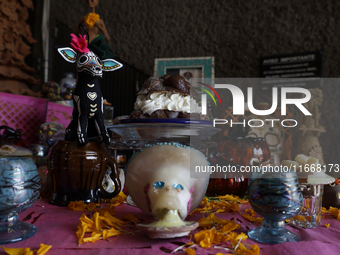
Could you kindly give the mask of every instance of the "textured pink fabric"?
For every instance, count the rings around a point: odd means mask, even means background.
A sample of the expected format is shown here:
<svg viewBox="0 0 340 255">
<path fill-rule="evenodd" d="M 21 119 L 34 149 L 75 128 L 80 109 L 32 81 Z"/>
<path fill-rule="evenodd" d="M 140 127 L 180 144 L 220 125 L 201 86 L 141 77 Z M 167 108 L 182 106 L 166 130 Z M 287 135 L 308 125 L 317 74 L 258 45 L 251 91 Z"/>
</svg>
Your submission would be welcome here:
<svg viewBox="0 0 340 255">
<path fill-rule="evenodd" d="M 61 254 L 65 255 L 72 254 L 92 254 L 99 255 L 103 254 L 138 255 L 153 255 L 164 254 L 175 249 L 182 243 L 187 243 L 191 237 L 174 238 L 176 239 L 154 240 L 149 238 L 139 231 L 133 235 L 129 234 L 116 237 L 110 237 L 109 241 L 101 240 L 94 243 L 85 243 L 78 246 L 77 239 L 75 235 L 80 216 L 84 213 L 91 217 L 91 212 L 74 212 L 65 207 L 59 207 L 48 204 L 46 200 L 41 200 L 19 215 L 20 221 L 30 214 L 33 216 L 27 222 L 33 222 L 34 218 L 40 215 L 34 224 L 39 229 L 33 237 L 16 243 L 3 245 L 6 247 L 29 247 L 33 249 L 37 249 L 41 243 L 52 245 L 52 249 L 46 255 Z M 336 254 L 340 254 L 340 222 L 334 219 L 330 216 L 326 215 L 321 224 L 316 229 L 297 229 L 287 226 L 287 228 L 300 236 L 301 241 L 297 243 L 286 243 L 274 245 L 262 244 L 248 239 L 243 243 L 252 244 L 257 243 L 261 249 L 260 254 L 267 255 L 306 254 L 310 255 L 317 254 L 317 255 L 326 254 L 331 255 Z M 147 216 L 136 207 L 123 204 L 116 208 L 116 217 L 121 218 L 124 214 L 131 213 L 144 222 L 153 221 L 152 217 Z M 252 223 L 245 219 L 238 213 L 232 212 L 217 214 L 218 218 L 229 219 L 233 218 L 241 220 L 242 232 L 257 226 L 259 224 Z M 214 254 L 223 250 L 211 249 L 205 249 L 199 248 L 196 253 L 201 255 Z M 198 220 L 202 214 L 195 213 L 187 218 L 187 220 Z M 323 224 L 330 223 L 330 227 L 326 228 Z M 250 206 L 243 205 L 241 211 Z M 178 252 L 174 254 L 186 254 L 183 252 Z M 200 230 L 195 230 L 191 234 L 195 233 Z"/>
</svg>

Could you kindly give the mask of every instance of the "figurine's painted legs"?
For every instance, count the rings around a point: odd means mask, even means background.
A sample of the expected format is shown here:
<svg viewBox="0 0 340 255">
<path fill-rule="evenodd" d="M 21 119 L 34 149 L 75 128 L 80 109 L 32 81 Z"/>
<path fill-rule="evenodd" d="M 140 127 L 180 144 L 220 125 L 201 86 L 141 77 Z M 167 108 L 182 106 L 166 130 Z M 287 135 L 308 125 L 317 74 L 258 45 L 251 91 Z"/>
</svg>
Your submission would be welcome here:
<svg viewBox="0 0 340 255">
<path fill-rule="evenodd" d="M 77 104 L 78 113 L 79 115 L 77 121 L 77 129 L 78 142 L 79 146 L 85 146 L 88 142 L 87 132 L 88 118 L 88 112 L 85 110 L 87 109 L 86 106 L 82 105 L 80 105 L 86 103 L 86 99 L 84 103 L 79 97 L 77 98 L 75 98 L 77 102 L 76 104 Z"/>
<path fill-rule="evenodd" d="M 102 111 L 97 111 L 96 115 L 94 117 L 96 126 L 98 133 L 101 137 L 103 141 L 106 145 L 109 145 L 110 143 L 110 138 L 104 123 L 103 112 L 103 105 L 102 103 L 101 110 Z"/>
</svg>

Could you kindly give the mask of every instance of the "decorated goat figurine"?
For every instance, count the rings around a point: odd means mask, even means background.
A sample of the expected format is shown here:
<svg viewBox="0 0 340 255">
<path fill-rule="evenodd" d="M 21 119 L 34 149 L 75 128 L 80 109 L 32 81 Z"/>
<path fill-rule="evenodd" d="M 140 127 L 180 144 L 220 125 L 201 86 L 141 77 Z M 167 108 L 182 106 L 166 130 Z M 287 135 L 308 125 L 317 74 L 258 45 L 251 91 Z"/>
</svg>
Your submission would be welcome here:
<svg viewBox="0 0 340 255">
<path fill-rule="evenodd" d="M 57 48 L 58 53 L 67 61 L 71 63 L 76 63 L 78 75 L 77 84 L 73 96 L 73 101 L 74 107 L 71 122 L 67 128 L 65 134 L 65 141 L 78 141 L 78 146 L 84 146 L 88 143 L 89 137 L 95 136 L 99 135 L 104 143 L 109 145 L 110 139 L 104 124 L 103 115 L 103 99 L 98 79 L 102 77 L 104 71 L 113 71 L 122 67 L 122 64 L 113 59 L 114 55 L 108 50 L 109 46 L 104 44 L 105 36 L 98 36 L 89 44 L 87 44 L 86 36 L 70 34 L 72 38 L 71 43 L 72 48 L 66 47 Z"/>
</svg>

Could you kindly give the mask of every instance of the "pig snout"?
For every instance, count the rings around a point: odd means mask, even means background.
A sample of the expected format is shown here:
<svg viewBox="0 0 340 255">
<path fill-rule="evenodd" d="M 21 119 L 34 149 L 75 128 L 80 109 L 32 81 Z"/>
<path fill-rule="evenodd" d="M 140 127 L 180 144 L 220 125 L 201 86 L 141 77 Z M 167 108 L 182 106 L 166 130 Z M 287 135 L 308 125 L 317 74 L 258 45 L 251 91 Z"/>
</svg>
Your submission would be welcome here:
<svg viewBox="0 0 340 255">
<path fill-rule="evenodd" d="M 166 195 L 164 196 L 159 198 L 156 202 L 154 208 L 156 210 L 161 210 L 165 209 L 170 210 L 175 210 L 179 208 L 180 206 L 180 202 L 179 198 L 171 195 L 167 196 Z"/>
</svg>

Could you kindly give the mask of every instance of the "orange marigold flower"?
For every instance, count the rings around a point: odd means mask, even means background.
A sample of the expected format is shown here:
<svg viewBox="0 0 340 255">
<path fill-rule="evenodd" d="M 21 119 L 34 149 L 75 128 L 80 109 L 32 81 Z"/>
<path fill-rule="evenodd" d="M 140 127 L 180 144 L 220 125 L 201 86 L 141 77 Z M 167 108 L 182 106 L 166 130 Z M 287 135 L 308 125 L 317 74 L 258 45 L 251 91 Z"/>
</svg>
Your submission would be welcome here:
<svg viewBox="0 0 340 255">
<path fill-rule="evenodd" d="M 202 248 L 210 248 L 212 243 L 214 239 L 214 236 L 216 232 L 216 229 L 211 229 L 209 230 L 203 230 L 195 234 L 195 238 L 196 242 L 200 244 Z"/>
<path fill-rule="evenodd" d="M 95 24 L 96 22 L 100 20 L 100 18 L 98 14 L 94 13 L 90 13 L 84 17 L 84 22 L 86 26 L 87 29 L 91 29 Z"/>
</svg>

